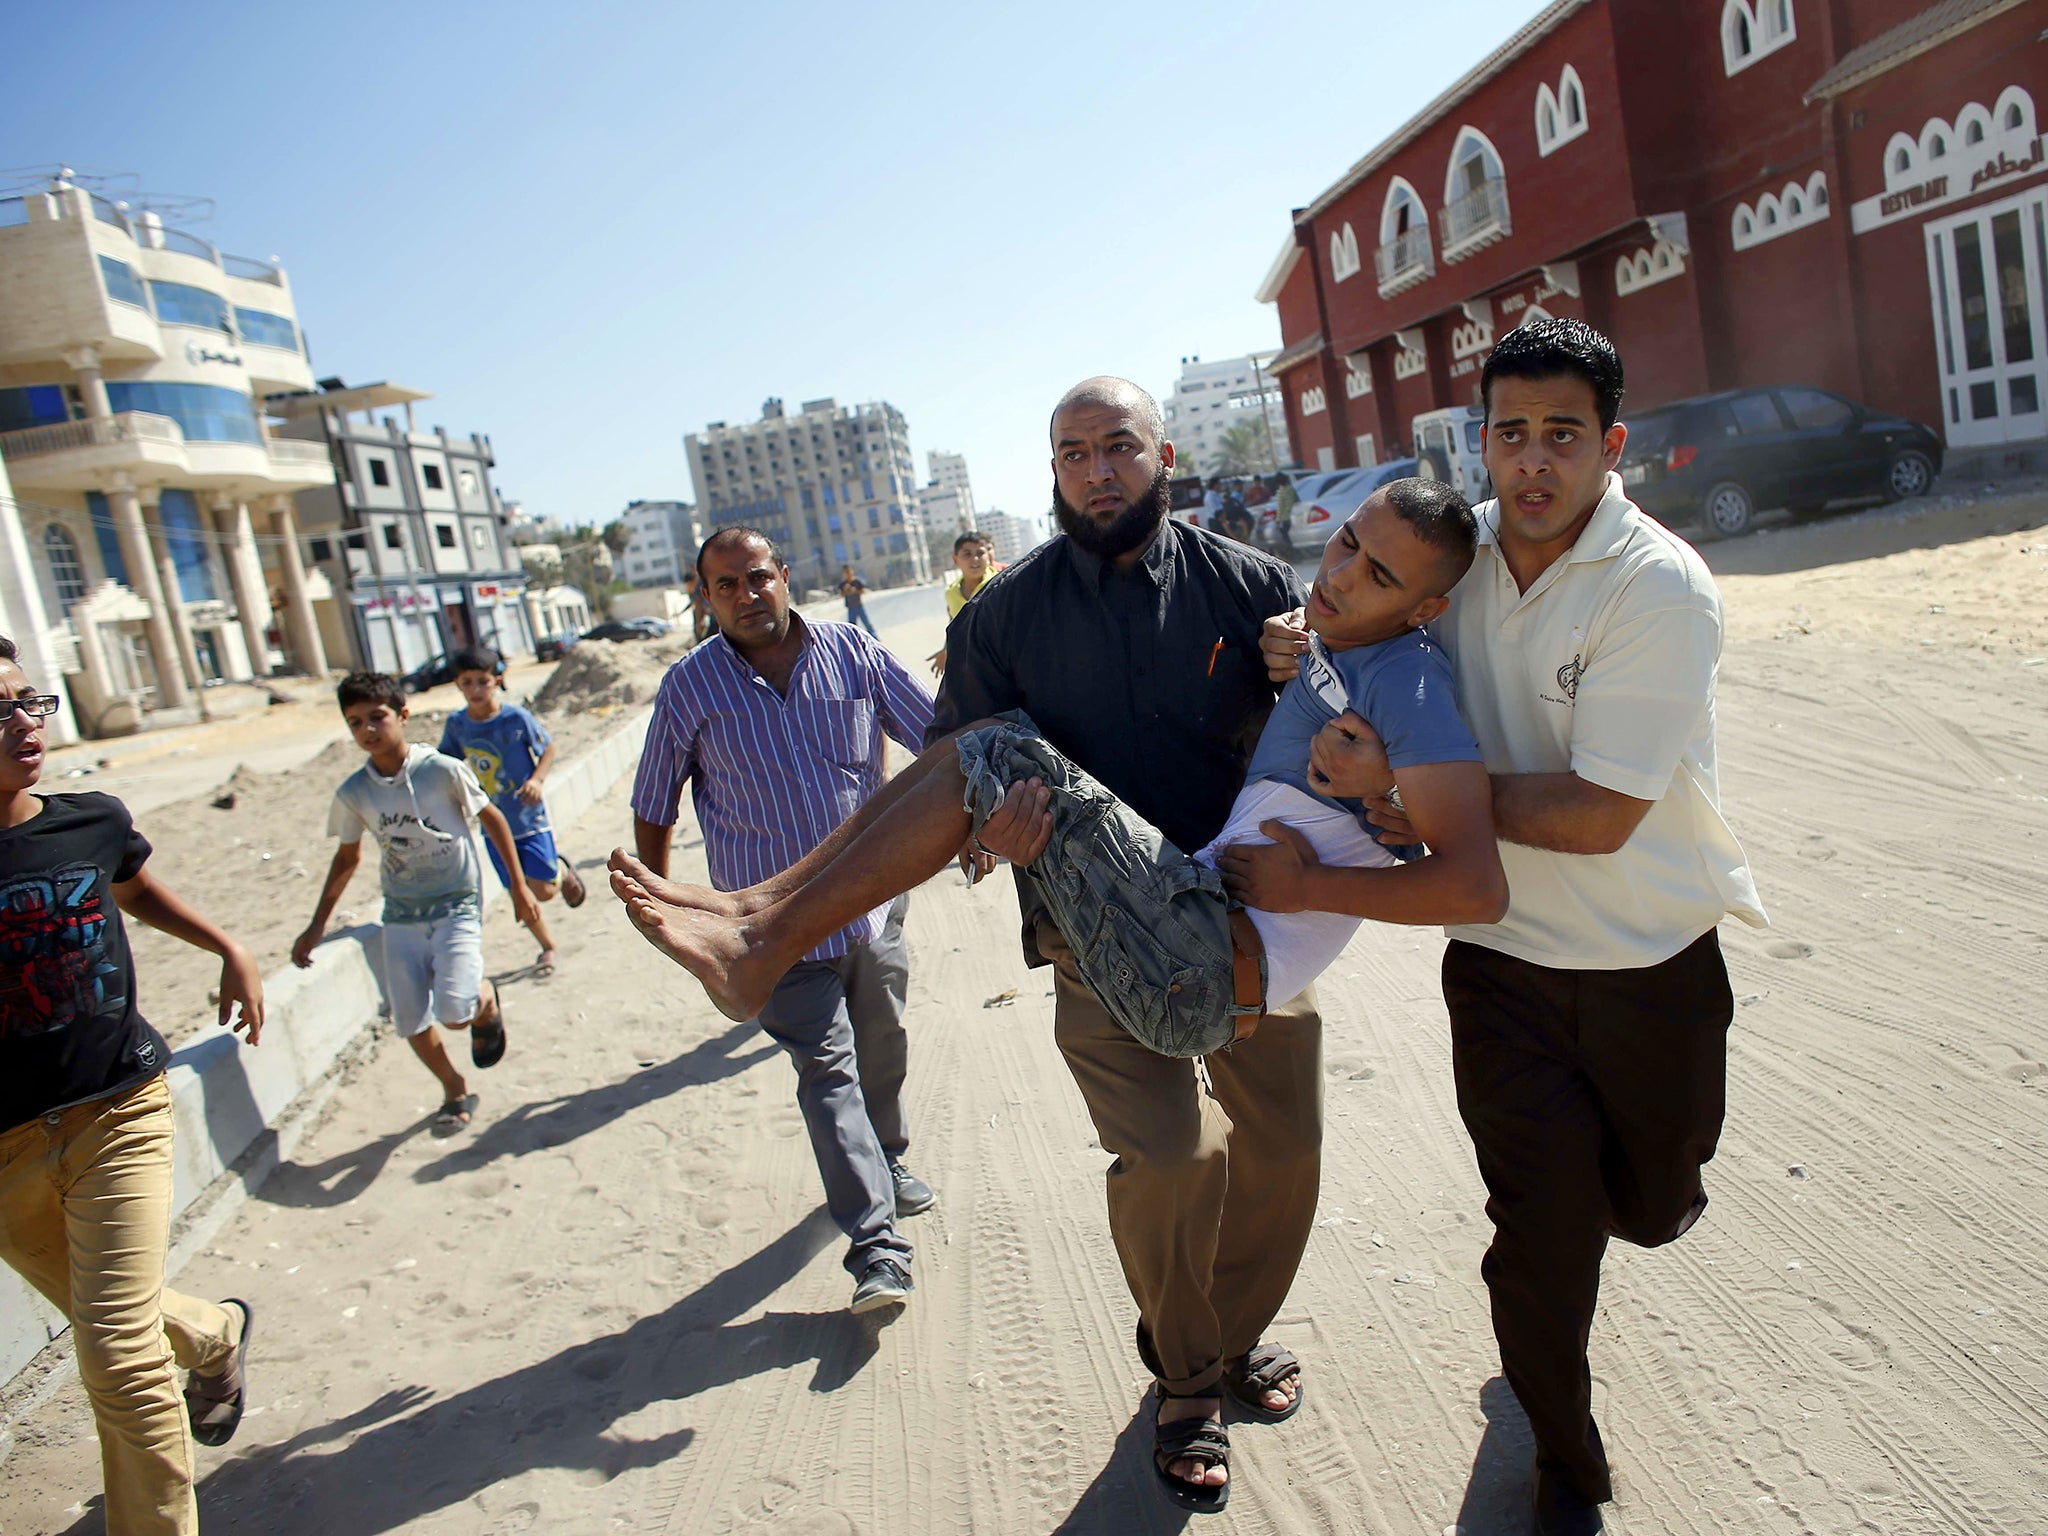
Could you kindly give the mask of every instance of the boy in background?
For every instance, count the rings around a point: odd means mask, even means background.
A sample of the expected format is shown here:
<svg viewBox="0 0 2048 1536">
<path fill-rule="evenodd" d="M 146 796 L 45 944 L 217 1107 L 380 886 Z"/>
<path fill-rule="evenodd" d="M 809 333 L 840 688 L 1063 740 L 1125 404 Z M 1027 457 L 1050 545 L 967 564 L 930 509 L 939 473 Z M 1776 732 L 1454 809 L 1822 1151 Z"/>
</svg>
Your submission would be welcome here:
<svg viewBox="0 0 2048 1536">
<path fill-rule="evenodd" d="M 463 648 L 455 654 L 456 684 L 468 707 L 448 717 L 439 746 L 440 753 L 464 760 L 509 826 L 528 888 L 538 904 L 553 900 L 559 888 L 568 907 L 579 907 L 585 898 L 585 886 L 571 864 L 558 852 L 542 790 L 555 758 L 553 739 L 530 710 L 503 700 L 503 661 L 493 649 L 479 646 Z M 557 958 L 554 938 L 537 904 L 527 926 L 540 946 L 534 972 L 544 977 L 553 973 Z M 511 876 L 494 843 L 486 847 L 501 883 L 510 889 Z"/>
<path fill-rule="evenodd" d="M 952 556 L 957 573 L 947 578 L 944 589 L 948 624 L 957 618 L 968 602 L 978 595 L 992 577 L 1006 567 L 994 561 L 993 549 L 984 535 L 971 531 L 961 534 L 956 540 Z M 928 660 L 934 676 L 942 677 L 945 666 L 946 650 L 944 646 Z"/>
<path fill-rule="evenodd" d="M 403 683 L 389 674 L 353 673 L 337 687 L 337 700 L 350 732 L 369 760 L 338 787 L 327 830 L 339 840 L 312 920 L 293 945 L 292 961 L 304 969 L 356 867 L 365 830 L 379 842 L 385 979 L 396 1029 L 444 1088 L 435 1128 L 449 1134 L 471 1123 L 478 1102 L 432 1026 L 470 1031 L 472 1065 L 485 1070 L 503 1058 L 507 1042 L 500 996 L 482 972 L 480 870 L 470 826 L 480 822 L 506 871 L 515 915 L 531 929 L 540 913 L 520 866 L 511 830 L 466 764 L 406 739 L 403 725 L 409 714 Z"/>
</svg>

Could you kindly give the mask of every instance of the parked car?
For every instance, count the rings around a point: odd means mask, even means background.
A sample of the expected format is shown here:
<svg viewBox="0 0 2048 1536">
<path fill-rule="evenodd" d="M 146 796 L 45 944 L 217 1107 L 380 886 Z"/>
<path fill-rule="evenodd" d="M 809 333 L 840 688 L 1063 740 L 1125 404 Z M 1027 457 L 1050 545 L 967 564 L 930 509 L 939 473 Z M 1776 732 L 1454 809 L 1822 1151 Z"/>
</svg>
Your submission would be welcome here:
<svg viewBox="0 0 2048 1536">
<path fill-rule="evenodd" d="M 1206 492 L 1205 481 L 1199 476 L 1189 475 L 1171 479 L 1168 486 L 1169 498 L 1169 515 L 1176 520 L 1198 527 L 1206 525 L 1203 514 Z"/>
<path fill-rule="evenodd" d="M 453 681 L 457 670 L 449 657 L 443 656 L 425 663 L 404 675 L 401 680 L 407 693 L 419 693 Z"/>
<path fill-rule="evenodd" d="M 1676 403 L 1624 419 L 1630 431 L 1619 470 L 1630 497 L 1649 514 L 1672 524 L 1695 519 L 1703 538 L 1733 537 L 1749 531 L 1759 509 L 1787 506 L 1795 515 L 1817 515 L 1835 502 L 1896 500 L 1924 495 L 1941 469 L 1943 446 L 1931 428 L 1811 386 L 1783 386 L 1721 392 Z"/>
<path fill-rule="evenodd" d="M 663 620 L 643 619 L 611 620 L 600 623 L 585 631 L 581 638 L 585 640 L 599 640 L 615 642 L 645 640 L 658 637 L 668 631 Z M 649 627 L 659 625 L 659 629 Z"/>
<path fill-rule="evenodd" d="M 1474 506 L 1494 496 L 1483 460 L 1484 410 L 1477 405 L 1438 410 L 1419 414 L 1411 422 L 1419 468 L 1417 475 L 1451 484 Z"/>
<path fill-rule="evenodd" d="M 574 630 L 565 630 L 556 635 L 542 638 L 536 644 L 536 659 L 541 662 L 560 661 L 580 637 Z"/>
<path fill-rule="evenodd" d="M 1394 480 L 1418 475 L 1418 460 L 1404 457 L 1373 466 L 1338 472 L 1311 495 L 1298 501 L 1290 514 L 1289 538 L 1297 550 L 1304 555 L 1318 554 L 1332 533 L 1380 486 Z"/>
</svg>

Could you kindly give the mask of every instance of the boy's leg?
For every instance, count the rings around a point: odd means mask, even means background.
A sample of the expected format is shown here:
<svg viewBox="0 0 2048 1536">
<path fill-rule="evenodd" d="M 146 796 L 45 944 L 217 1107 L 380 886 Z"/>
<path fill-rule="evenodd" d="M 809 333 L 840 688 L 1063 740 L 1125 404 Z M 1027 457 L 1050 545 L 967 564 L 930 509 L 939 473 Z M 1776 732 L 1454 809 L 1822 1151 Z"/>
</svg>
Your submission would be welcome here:
<svg viewBox="0 0 2048 1536">
<path fill-rule="evenodd" d="M 761 1027 L 787 1051 L 798 1074 L 798 1097 L 826 1193 L 828 1210 L 850 1243 L 844 1266 L 857 1279 L 876 1258 L 890 1258 L 907 1267 L 912 1259 L 912 1246 L 897 1233 L 893 1182 L 884 1150 L 870 1120 L 848 1004 L 847 979 L 851 958 L 799 963 L 781 979 L 759 1016 Z"/>
<path fill-rule="evenodd" d="M 63 1142 L 57 1157 L 68 1262 L 69 1309 L 79 1372 L 92 1402 L 101 1445 L 109 1532 L 197 1532 L 192 1443 L 161 1306 L 171 1204 L 173 1123 L 168 1083 L 160 1076 L 130 1093 L 70 1112 L 58 1129 Z"/>
<path fill-rule="evenodd" d="M 435 1000 L 435 942 L 440 923 L 385 924 L 381 935 L 387 987 L 395 1027 L 415 1054 L 442 1085 L 444 1102 L 460 1102 L 468 1092 L 466 1080 L 449 1057 L 439 1032 L 433 1028 Z"/>
<path fill-rule="evenodd" d="M 468 1093 L 466 1078 L 455 1065 L 445 1047 L 442 1033 L 430 1025 L 406 1039 L 416 1055 L 435 1076 L 442 1086 L 445 1103 L 459 1103 Z"/>
<path fill-rule="evenodd" d="M 522 871 L 527 877 L 529 889 L 539 902 L 549 900 L 555 895 L 551 837 L 549 841 L 550 859 L 542 866 L 542 879 L 536 881 L 533 861 L 528 852 L 530 837 L 515 840 L 515 847 L 520 856 Z M 541 964 L 552 966 L 556 944 L 543 914 L 537 912 L 534 921 L 525 924 L 541 948 L 543 958 Z M 492 839 L 484 838 L 487 855 L 503 887 L 510 890 L 510 876 Z"/>
<path fill-rule="evenodd" d="M 836 855 L 789 896 L 745 920 L 665 905 L 616 865 L 612 883 L 642 935 L 698 978 L 723 1014 L 741 1022 L 757 1015 L 782 974 L 808 951 L 864 913 L 884 905 L 942 869 L 958 853 L 974 823 L 965 805 L 966 781 L 954 743 L 948 740 L 929 749 L 874 798 L 884 808 L 864 824 L 850 842 L 830 837 L 827 844 L 839 844 Z"/>
</svg>

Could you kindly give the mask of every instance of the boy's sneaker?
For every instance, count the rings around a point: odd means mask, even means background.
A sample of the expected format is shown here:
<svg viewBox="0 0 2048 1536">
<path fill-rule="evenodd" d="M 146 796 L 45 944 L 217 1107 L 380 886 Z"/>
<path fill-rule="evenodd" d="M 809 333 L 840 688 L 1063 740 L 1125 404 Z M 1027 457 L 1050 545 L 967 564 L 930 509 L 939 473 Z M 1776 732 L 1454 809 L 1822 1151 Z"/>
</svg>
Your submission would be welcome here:
<svg viewBox="0 0 2048 1536">
<path fill-rule="evenodd" d="M 895 1209 L 898 1217 L 907 1217 L 927 1211 L 936 1203 L 935 1193 L 900 1162 L 892 1160 L 889 1165 L 895 1193 Z"/>
<path fill-rule="evenodd" d="M 857 1283 L 850 1306 L 851 1312 L 857 1315 L 906 1303 L 914 1284 L 907 1270 L 895 1260 L 883 1256 L 870 1263 Z"/>
</svg>

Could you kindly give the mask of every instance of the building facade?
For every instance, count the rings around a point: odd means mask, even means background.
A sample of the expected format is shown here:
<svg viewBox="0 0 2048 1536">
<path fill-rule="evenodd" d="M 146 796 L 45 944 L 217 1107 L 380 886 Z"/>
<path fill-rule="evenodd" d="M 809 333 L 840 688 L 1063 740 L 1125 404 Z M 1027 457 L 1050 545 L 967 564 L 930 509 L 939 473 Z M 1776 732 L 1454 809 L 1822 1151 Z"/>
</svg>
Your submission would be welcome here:
<svg viewBox="0 0 2048 1536">
<path fill-rule="evenodd" d="M 282 421 L 278 434 L 317 448 L 334 466 L 333 484 L 299 492 L 297 509 L 311 563 L 326 578 L 333 598 L 318 609 L 325 645 L 360 668 L 402 674 L 468 644 L 485 644 L 506 655 L 533 650 L 535 637 L 524 597 L 528 578 L 503 522 L 490 475 L 495 460 L 487 436 L 453 437 L 440 427 L 418 431 L 411 407 L 429 394 L 386 382 L 352 387 L 330 378 L 315 389 L 271 396 L 266 404 Z"/>
<path fill-rule="evenodd" d="M 697 552 L 705 537 L 694 506 L 690 502 L 636 500 L 628 505 L 621 517 L 632 538 L 620 561 L 625 581 L 636 588 L 680 585 L 684 572 L 693 568 Z"/>
<path fill-rule="evenodd" d="M 2048 150 L 2036 104 L 2048 105 L 2048 35 L 2039 3 L 1996 0 L 1560 0 L 1542 12 L 1302 210 L 1258 297 L 1276 305 L 1285 346 L 1272 365 L 1299 457 L 1323 468 L 1383 460 L 1409 451 L 1417 414 L 1474 401 L 1479 370 L 1497 335 L 1537 315 L 1579 316 L 1611 336 L 1625 359 L 1634 409 L 1717 389 L 1790 382 L 1819 385 L 1937 427 L 1953 450 L 2047 438 Z"/>
<path fill-rule="evenodd" d="M 1273 354 L 1264 353 L 1206 363 L 1198 357 L 1184 357 L 1175 387 L 1162 405 L 1167 433 L 1176 446 L 1176 471 L 1207 476 L 1223 472 L 1223 437 L 1242 422 L 1254 424 L 1252 459 L 1242 472 L 1268 472 L 1293 463 L 1281 388 L 1267 371 Z"/>
<path fill-rule="evenodd" d="M 1048 536 L 1039 520 L 990 509 L 979 514 L 979 530 L 989 541 L 995 560 L 1004 565 L 1013 563 L 1041 543 Z"/>
<path fill-rule="evenodd" d="M 30 649 L 61 685 L 83 733 L 101 737 L 198 716 L 197 691 L 211 681 L 261 679 L 282 668 L 319 674 L 328 664 L 312 609 L 327 594 L 321 576 L 304 565 L 293 499 L 302 489 L 333 484 L 326 449 L 275 434 L 261 404 L 267 393 L 312 385 L 288 278 L 277 264 L 226 255 L 207 242 L 96 194 L 58 171 L 38 190 L 0 200 L 0 450 L 13 491 L 4 501 L 6 559 L 27 560 L 46 632 Z"/>
<path fill-rule="evenodd" d="M 707 532 L 741 523 L 762 528 L 782 547 L 798 591 L 836 586 L 841 565 L 853 564 L 870 584 L 880 586 L 918 584 L 932 579 L 913 460 L 903 414 L 885 401 L 842 407 L 830 398 L 808 401 L 793 415 L 771 397 L 757 421 L 741 425 L 714 422 L 685 440 L 701 520 Z"/>
</svg>

